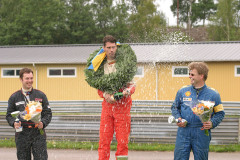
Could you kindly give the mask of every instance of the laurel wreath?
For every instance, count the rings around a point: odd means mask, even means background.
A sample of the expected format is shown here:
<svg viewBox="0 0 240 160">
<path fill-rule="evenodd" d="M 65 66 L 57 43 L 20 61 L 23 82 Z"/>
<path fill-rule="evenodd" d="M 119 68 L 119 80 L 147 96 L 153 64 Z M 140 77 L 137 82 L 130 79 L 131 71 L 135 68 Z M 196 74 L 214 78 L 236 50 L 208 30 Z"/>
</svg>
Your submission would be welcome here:
<svg viewBox="0 0 240 160">
<path fill-rule="evenodd" d="M 133 79 L 136 73 L 137 69 L 137 60 L 136 56 L 134 52 L 130 46 L 126 44 L 125 44 L 118 46 L 116 53 L 116 63 L 115 68 L 116 66 L 116 72 L 108 74 L 104 74 L 104 63 L 106 62 L 107 58 L 105 58 L 96 72 L 93 70 L 88 68 L 91 64 L 91 60 L 96 56 L 100 49 L 93 52 L 90 56 L 87 61 L 87 66 L 88 67 L 84 70 L 87 83 L 92 87 L 108 93 L 112 94 L 116 92 L 120 89 L 124 87 L 129 82 Z"/>
</svg>

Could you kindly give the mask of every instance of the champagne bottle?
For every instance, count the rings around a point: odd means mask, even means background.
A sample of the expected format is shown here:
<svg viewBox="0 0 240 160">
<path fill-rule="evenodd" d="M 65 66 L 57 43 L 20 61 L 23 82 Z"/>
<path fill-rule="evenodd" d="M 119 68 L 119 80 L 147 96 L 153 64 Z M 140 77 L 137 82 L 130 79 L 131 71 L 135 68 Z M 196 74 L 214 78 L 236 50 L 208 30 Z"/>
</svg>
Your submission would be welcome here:
<svg viewBox="0 0 240 160">
<path fill-rule="evenodd" d="M 114 101 L 115 99 L 116 101 L 122 99 L 123 97 L 123 93 L 122 92 L 118 92 L 116 93 L 115 93 L 113 97 L 114 97 Z"/>
</svg>

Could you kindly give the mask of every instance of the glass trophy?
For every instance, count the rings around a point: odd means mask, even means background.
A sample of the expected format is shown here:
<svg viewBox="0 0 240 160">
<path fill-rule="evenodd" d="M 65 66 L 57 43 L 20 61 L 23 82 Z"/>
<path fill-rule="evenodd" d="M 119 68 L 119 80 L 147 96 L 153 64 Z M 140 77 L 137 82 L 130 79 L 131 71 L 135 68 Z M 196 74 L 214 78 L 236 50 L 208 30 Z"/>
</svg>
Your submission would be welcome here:
<svg viewBox="0 0 240 160">
<path fill-rule="evenodd" d="M 11 113 L 12 117 L 16 118 L 15 119 L 15 122 L 18 123 L 19 123 L 19 121 L 18 117 L 20 113 L 20 111 L 16 111 Z M 22 126 L 18 128 L 17 127 L 16 132 L 21 132 L 22 130 Z"/>
<path fill-rule="evenodd" d="M 187 122 L 185 119 L 183 119 L 181 121 L 177 119 L 174 118 L 174 116 L 169 116 L 168 121 L 169 124 L 182 122 L 185 123 L 186 126 Z"/>
</svg>

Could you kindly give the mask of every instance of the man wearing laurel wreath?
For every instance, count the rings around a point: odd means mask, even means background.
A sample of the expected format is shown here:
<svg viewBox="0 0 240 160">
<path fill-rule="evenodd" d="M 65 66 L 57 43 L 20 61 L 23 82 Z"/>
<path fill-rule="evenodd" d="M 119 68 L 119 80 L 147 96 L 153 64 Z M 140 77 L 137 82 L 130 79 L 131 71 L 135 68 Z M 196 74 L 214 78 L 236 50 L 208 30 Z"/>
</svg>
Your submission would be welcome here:
<svg viewBox="0 0 240 160">
<path fill-rule="evenodd" d="M 102 107 L 100 127 L 100 136 L 98 152 L 99 156 L 99 160 L 109 160 L 110 156 L 110 145 L 113 138 L 114 131 L 115 131 L 117 143 L 117 150 L 115 155 L 117 160 L 128 160 L 128 138 L 130 133 L 131 117 L 130 112 L 132 104 L 131 96 L 135 91 L 135 83 L 131 82 L 136 72 L 136 57 L 130 46 L 126 45 L 119 45 L 114 37 L 110 35 L 104 37 L 102 50 L 100 50 L 99 53 L 102 51 L 105 53 L 104 60 L 101 64 L 98 70 L 93 69 L 89 70 L 89 68 L 85 71 L 88 83 L 93 87 L 98 89 L 98 93 L 101 98 L 103 98 Z M 125 59 L 125 62 L 129 61 L 129 65 L 124 64 L 120 65 Z M 94 75 L 101 75 L 98 77 L 94 77 L 88 78 L 89 76 Z M 97 83 L 102 83 L 102 84 L 98 86 L 93 86 Z M 113 88 L 120 84 L 121 84 L 120 88 Z M 91 83 L 91 79 L 95 79 L 94 83 Z M 119 78 L 124 75 L 125 77 Z M 121 59 L 121 56 L 125 58 Z M 128 81 L 126 79 L 127 75 Z M 103 77 L 108 77 L 104 79 Z M 104 84 L 102 82 L 108 83 Z"/>
<path fill-rule="evenodd" d="M 22 85 L 21 89 L 12 94 L 8 101 L 8 106 L 7 110 L 6 119 L 10 125 L 16 129 L 22 127 L 22 131 L 18 132 L 15 132 L 15 140 L 17 151 L 17 156 L 18 160 L 31 160 L 31 153 L 33 154 L 34 160 L 46 160 L 48 159 L 46 139 L 46 134 L 44 129 L 50 122 L 52 118 L 52 113 L 46 96 L 43 92 L 32 87 L 33 81 L 33 71 L 28 68 L 21 69 L 19 74 Z M 39 123 L 35 123 L 31 121 L 27 121 L 23 119 L 23 118 L 19 116 L 19 121 L 15 121 L 16 119 L 10 114 L 16 111 L 24 112 L 26 105 L 31 101 L 36 101 L 41 103 L 42 105 L 41 119 Z M 44 131 L 41 135 L 40 130 Z"/>
<path fill-rule="evenodd" d="M 174 160 L 188 160 L 191 150 L 193 151 L 194 157 L 195 160 L 207 160 L 208 156 L 209 146 L 211 138 L 211 129 L 213 129 L 219 125 L 223 119 L 225 114 L 219 93 L 214 89 L 209 87 L 204 83 L 207 79 L 209 70 L 207 64 L 203 62 L 193 62 L 188 65 L 189 71 L 189 76 L 191 85 L 182 87 L 177 93 L 175 100 L 171 108 L 173 117 L 181 122 L 177 123 L 178 129 L 175 148 L 174 155 Z M 197 115 L 193 114 L 192 110 L 190 105 L 198 101 L 205 101 L 214 102 L 213 111 L 210 120 L 206 122 L 202 123 Z M 209 134 L 210 135 L 206 135 L 204 130 L 208 130 Z M 183 119 L 187 121 L 187 123 L 182 121 Z"/>
</svg>

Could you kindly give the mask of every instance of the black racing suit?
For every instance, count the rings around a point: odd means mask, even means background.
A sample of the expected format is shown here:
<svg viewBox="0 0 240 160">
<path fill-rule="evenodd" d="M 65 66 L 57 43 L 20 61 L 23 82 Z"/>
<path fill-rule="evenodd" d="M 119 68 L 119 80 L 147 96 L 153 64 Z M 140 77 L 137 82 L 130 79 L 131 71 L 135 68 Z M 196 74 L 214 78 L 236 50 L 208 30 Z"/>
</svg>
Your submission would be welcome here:
<svg viewBox="0 0 240 160">
<path fill-rule="evenodd" d="M 15 132 L 15 141 L 17 150 L 17 154 L 18 160 L 31 160 L 31 150 L 35 160 L 47 160 L 48 158 L 46 140 L 46 134 L 44 129 L 43 129 L 44 133 L 45 134 L 41 135 L 39 129 L 35 127 L 34 122 L 30 121 L 27 121 L 23 119 L 19 116 L 19 120 L 21 121 L 21 125 L 23 126 L 23 131 L 21 132 Z M 15 111 L 20 111 L 20 112 L 25 110 L 26 102 L 26 98 L 24 94 L 23 95 L 22 90 L 19 90 L 14 93 L 11 96 L 8 101 L 8 106 L 6 115 L 6 119 L 8 122 L 10 126 L 14 127 L 15 118 L 11 116 L 11 113 Z M 30 101 L 38 101 L 42 104 L 41 121 L 43 124 L 43 128 L 45 128 L 51 122 L 52 116 L 52 112 L 50 108 L 48 100 L 45 94 L 41 91 L 34 89 L 32 89 L 29 93 L 29 97 Z"/>
</svg>

